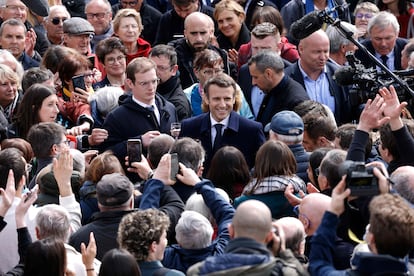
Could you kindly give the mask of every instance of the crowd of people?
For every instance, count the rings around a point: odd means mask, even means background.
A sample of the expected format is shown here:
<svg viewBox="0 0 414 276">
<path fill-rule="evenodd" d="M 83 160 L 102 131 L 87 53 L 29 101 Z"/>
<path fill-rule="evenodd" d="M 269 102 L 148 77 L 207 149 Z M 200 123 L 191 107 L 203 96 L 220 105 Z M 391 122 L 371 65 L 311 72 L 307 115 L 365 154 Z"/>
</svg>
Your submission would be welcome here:
<svg viewBox="0 0 414 276">
<path fill-rule="evenodd" d="M 48 0 L 0 0 L 0 245 L 0 275 L 288 275 L 408 275 L 414 273 L 414 134 L 412 95 L 386 78 L 387 71 L 408 70 L 399 74 L 407 80 L 414 69 L 414 6 L 407 0 L 367 1 L 321 0 L 170 0 Z M 317 26 L 313 32 L 298 35 L 296 26 L 322 14 L 338 24 Z"/>
</svg>

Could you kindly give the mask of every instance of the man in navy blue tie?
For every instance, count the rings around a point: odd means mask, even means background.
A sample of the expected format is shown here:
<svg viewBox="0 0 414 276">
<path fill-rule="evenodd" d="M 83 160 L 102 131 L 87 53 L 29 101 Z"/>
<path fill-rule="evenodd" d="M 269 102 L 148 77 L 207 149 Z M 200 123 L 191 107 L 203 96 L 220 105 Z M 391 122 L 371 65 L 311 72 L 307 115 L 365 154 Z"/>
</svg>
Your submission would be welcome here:
<svg viewBox="0 0 414 276">
<path fill-rule="evenodd" d="M 221 73 L 210 79 L 206 83 L 204 87 L 205 98 L 204 99 L 210 111 L 182 121 L 180 137 L 189 137 L 200 140 L 206 152 L 206 159 L 204 165 L 204 175 L 206 175 L 212 158 L 215 152 L 222 147 L 227 145 L 236 147 L 243 153 L 250 168 L 253 167 L 256 153 L 258 149 L 264 142 L 265 138 L 261 124 L 257 122 L 246 119 L 237 114 L 233 109 L 235 103 L 236 87 L 235 81 L 228 75 Z"/>
</svg>

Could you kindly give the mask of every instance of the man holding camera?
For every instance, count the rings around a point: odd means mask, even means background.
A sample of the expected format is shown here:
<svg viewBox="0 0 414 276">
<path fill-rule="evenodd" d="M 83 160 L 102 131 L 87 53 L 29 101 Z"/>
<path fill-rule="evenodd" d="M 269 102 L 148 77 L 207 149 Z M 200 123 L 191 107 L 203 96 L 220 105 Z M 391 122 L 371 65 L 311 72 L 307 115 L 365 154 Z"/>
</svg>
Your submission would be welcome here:
<svg viewBox="0 0 414 276">
<path fill-rule="evenodd" d="M 331 204 L 329 208 L 325 213 L 321 224 L 313 238 L 310 259 L 310 264 L 309 269 L 312 275 L 330 275 L 334 273 L 337 275 L 351 275 L 356 272 L 365 275 L 387 274 L 388 275 L 406 275 L 408 271 L 408 267 L 404 260 L 408 255 L 414 246 L 414 210 L 408 205 L 406 201 L 399 196 L 386 193 L 375 197 L 369 204 L 370 217 L 365 239 L 371 252 L 362 252 L 356 253 L 351 262 L 353 266 L 352 272 L 348 270 L 341 271 L 335 270 L 332 264 L 332 250 L 334 250 L 335 239 L 336 233 L 335 229 L 338 224 L 340 215 L 344 212 L 345 208 L 344 201 L 347 200 L 351 193 L 351 189 L 346 189 L 345 175 L 333 191 Z M 384 176 L 380 181 L 386 180 Z"/>
</svg>

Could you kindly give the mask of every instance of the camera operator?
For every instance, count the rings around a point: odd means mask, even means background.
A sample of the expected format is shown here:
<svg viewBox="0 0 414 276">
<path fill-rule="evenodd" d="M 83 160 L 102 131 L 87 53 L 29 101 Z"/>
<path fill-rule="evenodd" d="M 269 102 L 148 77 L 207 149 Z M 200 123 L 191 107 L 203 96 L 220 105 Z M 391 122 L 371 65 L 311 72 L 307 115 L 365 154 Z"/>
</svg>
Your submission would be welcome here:
<svg viewBox="0 0 414 276">
<path fill-rule="evenodd" d="M 313 238 L 312 245 L 309 270 L 312 275 L 329 275 L 335 273 L 335 275 L 351 275 L 356 274 L 373 275 L 377 274 L 398 275 L 407 275 L 409 271 L 409 266 L 405 261 L 409 253 L 414 247 L 414 210 L 399 196 L 386 193 L 377 196 L 370 202 L 369 207 L 370 214 L 369 225 L 367 229 L 366 239 L 370 252 L 359 252 L 355 254 L 351 262 L 353 266 L 352 270 L 337 271 L 332 264 L 332 254 L 334 247 L 335 230 L 339 220 L 339 216 L 345 211 L 345 204 L 350 198 L 351 190 L 346 188 L 345 175 L 338 185 L 333 189 L 331 205 L 325 213 L 321 224 Z M 374 169 L 374 173 L 379 178 L 379 182 L 383 184 L 386 178 L 379 173 L 378 169 Z"/>
</svg>

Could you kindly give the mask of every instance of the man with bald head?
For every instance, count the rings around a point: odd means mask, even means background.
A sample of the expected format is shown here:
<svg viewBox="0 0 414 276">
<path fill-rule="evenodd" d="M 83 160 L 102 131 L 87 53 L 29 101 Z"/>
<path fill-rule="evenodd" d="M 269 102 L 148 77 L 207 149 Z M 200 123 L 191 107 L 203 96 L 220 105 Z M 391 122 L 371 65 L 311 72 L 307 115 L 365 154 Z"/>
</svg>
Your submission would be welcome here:
<svg viewBox="0 0 414 276">
<path fill-rule="evenodd" d="M 275 265 L 274 259 L 271 253 L 266 246 L 269 242 L 273 241 L 274 235 L 272 231 L 272 220 L 271 213 L 268 207 L 260 201 L 254 200 L 249 200 L 240 204 L 237 208 L 231 223 L 228 227 L 231 239 L 226 247 L 224 255 L 209 257 L 204 261 L 196 264 L 189 268 L 186 275 L 200 275 L 200 270 L 205 274 L 217 272 L 224 273 L 224 271 L 229 275 L 238 275 L 249 270 L 250 274 L 256 272 L 261 271 L 263 275 L 270 275 Z"/>
<path fill-rule="evenodd" d="M 334 73 L 339 67 L 329 62 L 328 63 L 330 47 L 330 42 L 328 37 L 323 30 L 318 30 L 300 41 L 298 48 L 300 59 L 295 63 L 288 67 L 285 72 L 304 87 L 310 99 L 319 102 L 328 106 L 334 114 L 337 123 L 342 124 L 350 121 L 350 106 L 347 92 L 344 88 L 337 85 L 333 78 Z"/>
<path fill-rule="evenodd" d="M 214 22 L 209 16 L 201 12 L 194 12 L 187 16 L 184 22 L 184 38 L 172 41 L 169 45 L 173 46 L 177 52 L 178 66 L 180 74 L 181 84 L 184 89 L 199 81 L 198 80 L 193 69 L 193 61 L 195 58 L 197 53 L 205 49 L 210 49 L 216 51 L 221 56 L 224 63 L 224 72 L 230 74 L 236 70 L 234 63 L 230 70 L 227 53 L 223 50 L 211 44 L 211 40 L 214 34 Z"/>
<path fill-rule="evenodd" d="M 235 213 L 231 223 L 228 227 L 231 239 L 225 249 L 225 254 L 209 257 L 204 261 L 196 264 L 189 268 L 187 272 L 188 276 L 204 274 L 225 275 L 308 275 L 299 262 L 293 255 L 290 249 L 286 249 L 284 240 L 281 241 L 283 235 L 277 237 L 273 229 L 278 228 L 280 232 L 284 229 L 273 224 L 270 210 L 265 204 L 260 201 L 254 200 L 247 200 L 239 205 Z M 275 259 L 273 256 L 278 254 L 279 258 Z"/>
<path fill-rule="evenodd" d="M 402 166 L 400 167 L 399 167 L 391 174 L 390 179 L 391 180 L 393 184 L 393 188 L 399 195 L 405 199 L 412 205 L 414 204 L 414 167 L 412 166 Z"/>
<path fill-rule="evenodd" d="M 329 209 L 331 202 L 331 197 L 328 196 L 321 193 L 312 193 L 305 196 L 301 202 L 294 210 L 298 216 L 298 218 L 304 226 L 305 232 L 307 237 L 306 242 L 305 255 L 309 256 L 312 244 L 312 237 L 316 232 L 318 228 L 322 221 L 325 212 Z M 349 260 L 352 253 L 353 246 L 349 246 L 349 243 L 345 241 L 337 236 L 335 242 L 335 246 L 336 250 L 333 254 L 333 261 L 335 268 L 340 269 L 344 269 L 349 267 Z"/>
</svg>

